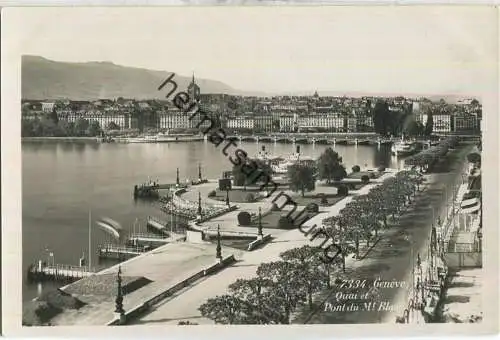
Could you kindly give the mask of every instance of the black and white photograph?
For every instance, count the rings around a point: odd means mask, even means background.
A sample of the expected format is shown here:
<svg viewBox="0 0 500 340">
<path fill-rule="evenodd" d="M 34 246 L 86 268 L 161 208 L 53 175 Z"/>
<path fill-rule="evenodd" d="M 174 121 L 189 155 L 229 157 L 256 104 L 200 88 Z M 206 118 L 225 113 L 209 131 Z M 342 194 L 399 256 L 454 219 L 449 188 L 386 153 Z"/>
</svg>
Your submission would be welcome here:
<svg viewBox="0 0 500 340">
<path fill-rule="evenodd" d="M 8 8 L 2 12 L 2 197 L 3 314 L 17 331 L 42 332 L 64 326 L 124 328 L 172 326 L 191 331 L 203 326 L 321 325 L 384 324 L 398 330 L 431 324 L 493 331 L 498 325 L 498 11 L 489 6 L 278 6 L 82 7 Z"/>
</svg>

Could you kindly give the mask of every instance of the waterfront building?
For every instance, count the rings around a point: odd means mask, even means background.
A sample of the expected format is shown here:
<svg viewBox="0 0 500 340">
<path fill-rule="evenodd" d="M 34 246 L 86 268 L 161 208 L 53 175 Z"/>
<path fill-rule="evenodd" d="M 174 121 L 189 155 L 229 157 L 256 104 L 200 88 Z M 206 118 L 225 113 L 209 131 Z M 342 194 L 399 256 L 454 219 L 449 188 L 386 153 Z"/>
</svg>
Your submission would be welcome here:
<svg viewBox="0 0 500 340">
<path fill-rule="evenodd" d="M 373 118 L 370 116 L 357 116 L 356 119 L 356 131 L 359 132 L 372 132 L 374 131 L 374 127 Z"/>
<path fill-rule="evenodd" d="M 442 133 L 450 132 L 452 131 L 451 120 L 451 115 L 447 114 L 439 114 L 437 115 L 433 115 L 433 132 Z"/>
<path fill-rule="evenodd" d="M 254 130 L 255 130 L 259 132 L 269 132 L 273 131 L 275 124 L 272 116 L 270 115 L 256 115 L 258 116 L 254 116 Z M 279 125 L 279 120 L 278 123 Z"/>
<path fill-rule="evenodd" d="M 327 131 L 331 132 L 335 132 L 343 129 L 344 125 L 344 119 L 338 115 L 330 114 L 332 115 L 313 115 L 305 116 L 298 118 L 298 127 L 302 129 L 314 129 Z"/>
<path fill-rule="evenodd" d="M 42 111 L 45 112 L 50 112 L 54 109 L 55 105 L 55 102 L 43 102 L 41 103 L 42 107 Z"/>
<path fill-rule="evenodd" d="M 284 114 L 286 115 L 281 115 L 279 118 L 279 122 L 280 132 L 290 132 L 294 131 L 294 124 L 296 120 L 296 115 L 290 114 Z"/>
<path fill-rule="evenodd" d="M 185 114 L 178 110 L 174 111 L 162 111 L 158 113 L 159 121 L 159 129 L 186 129 L 190 127 L 189 115 Z"/>
<path fill-rule="evenodd" d="M 254 119 L 250 117 L 240 116 L 238 117 L 232 117 L 227 119 L 227 128 L 232 129 L 254 129 L 254 125 L 255 123 Z"/>
<path fill-rule="evenodd" d="M 428 116 L 427 114 L 423 114 L 419 113 L 420 114 L 416 114 L 415 117 L 416 122 L 418 122 L 425 126 L 427 121 Z"/>
<path fill-rule="evenodd" d="M 346 117 L 345 120 L 345 132 L 356 132 L 357 128 L 357 119 L 354 117 Z"/>
<path fill-rule="evenodd" d="M 454 125 L 453 123 L 454 128 L 454 132 L 467 133 L 478 133 L 480 130 L 480 124 L 479 120 L 476 116 L 470 115 L 454 115 L 456 116 L 453 116 Z"/>
</svg>

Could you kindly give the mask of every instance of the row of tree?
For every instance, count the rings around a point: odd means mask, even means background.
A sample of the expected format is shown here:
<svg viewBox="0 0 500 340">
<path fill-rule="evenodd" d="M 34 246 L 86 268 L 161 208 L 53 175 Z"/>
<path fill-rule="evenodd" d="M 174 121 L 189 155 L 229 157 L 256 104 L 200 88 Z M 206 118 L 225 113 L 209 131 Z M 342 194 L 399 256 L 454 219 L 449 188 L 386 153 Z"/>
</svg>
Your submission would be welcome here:
<svg viewBox="0 0 500 340">
<path fill-rule="evenodd" d="M 94 120 L 88 120 L 84 118 L 78 118 L 75 122 L 71 122 L 64 119 L 59 119 L 56 106 L 49 114 L 38 116 L 33 119 L 23 119 L 21 125 L 21 135 L 24 137 L 81 137 L 86 136 L 93 137 L 102 135 L 103 130 L 98 121 Z M 108 123 L 106 130 L 118 130 L 121 128 L 116 123 L 112 121 Z"/>
<path fill-rule="evenodd" d="M 359 257 L 360 242 L 365 241 L 368 247 L 371 240 L 378 235 L 379 228 L 388 228 L 388 217 L 397 218 L 412 201 L 412 198 L 420 188 L 423 178 L 421 174 L 414 170 L 405 170 L 397 173 L 395 176 L 385 180 L 381 185 L 374 188 L 365 195 L 356 196 L 342 209 L 338 215 L 323 220 L 325 231 L 332 239 L 335 244 L 339 245 L 343 252 L 341 252 L 343 269 L 345 270 L 345 259 L 348 255 L 353 253 Z"/>
<path fill-rule="evenodd" d="M 341 254 L 332 261 L 324 261 L 322 247 L 305 246 L 288 250 L 280 255 L 280 260 L 268 263 L 263 263 L 258 266 L 256 276 L 250 279 L 239 279 L 229 286 L 229 293 L 209 299 L 199 308 L 201 315 L 220 324 L 289 324 L 293 313 L 299 306 L 306 305 L 311 309 L 313 308 L 313 295 L 323 289 L 331 287 L 331 274 L 340 264 L 345 272 L 345 259 L 348 255 L 359 251 L 359 242 L 362 237 L 370 241 L 373 232 L 377 234 L 378 229 L 387 225 L 387 216 L 397 217 L 410 202 L 423 178 L 415 171 L 402 171 L 393 178 L 384 181 L 382 185 L 373 189 L 366 195 L 360 196 L 344 208 L 338 216 L 325 219 L 323 223 L 325 232 L 329 234 L 333 242 L 339 245 L 342 250 Z"/>
<path fill-rule="evenodd" d="M 421 152 L 410 157 L 405 159 L 405 165 L 410 166 L 419 167 L 420 171 L 424 171 L 426 172 L 431 171 L 433 167 L 437 164 L 442 157 L 446 155 L 449 150 L 455 147 L 458 143 L 458 137 L 451 137 L 447 139 L 442 141 L 437 145 L 429 148 Z"/>
<path fill-rule="evenodd" d="M 330 272 L 334 264 L 321 261 L 319 253 L 323 252 L 322 248 L 306 246 L 289 250 L 280 255 L 281 259 L 273 262 L 260 264 L 257 269 L 256 277 L 249 279 L 239 279 L 229 286 L 229 293 L 209 299 L 199 307 L 201 315 L 220 324 L 290 324 L 292 313 L 301 305 L 308 302 L 310 309 L 312 305 L 312 295 L 325 287 L 330 287 Z"/>
<path fill-rule="evenodd" d="M 93 137 L 102 135 L 102 130 L 98 121 L 92 120 L 91 121 L 81 118 L 73 122 L 62 120 L 57 123 L 50 119 L 44 118 L 39 119 L 29 120 L 22 120 L 21 129 L 22 137 L 79 137 L 86 136 Z"/>
</svg>

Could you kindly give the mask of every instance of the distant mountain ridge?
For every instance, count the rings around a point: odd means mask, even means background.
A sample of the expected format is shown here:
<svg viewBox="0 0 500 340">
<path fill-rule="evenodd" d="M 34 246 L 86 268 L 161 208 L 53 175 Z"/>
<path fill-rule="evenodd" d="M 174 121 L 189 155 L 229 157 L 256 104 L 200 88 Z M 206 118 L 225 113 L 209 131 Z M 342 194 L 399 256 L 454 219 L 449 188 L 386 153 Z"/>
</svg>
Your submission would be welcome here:
<svg viewBox="0 0 500 340">
<path fill-rule="evenodd" d="M 65 62 L 53 61 L 40 56 L 24 55 L 22 59 L 22 89 L 21 95 L 23 99 L 44 100 L 64 99 L 79 100 L 112 99 L 120 97 L 131 99 L 164 99 L 168 92 L 157 90 L 158 86 L 173 72 L 153 70 L 117 65 L 109 61 L 93 62 Z M 312 96 L 316 90 L 266 93 L 258 91 L 245 91 L 236 89 L 220 81 L 196 78 L 196 82 L 200 86 L 202 95 L 212 93 L 249 96 L 272 96 L 289 95 Z M 331 91 L 318 89 L 319 96 L 338 96 L 359 97 L 365 96 L 386 97 L 403 96 L 413 98 L 426 97 L 437 102 L 441 97 L 450 103 L 469 97 L 464 95 L 434 94 L 409 94 L 365 93 L 350 91 Z M 175 80 L 178 85 L 178 90 L 186 89 L 191 80 L 191 76 L 183 76 L 176 73 Z"/>
<path fill-rule="evenodd" d="M 157 90 L 158 86 L 172 73 L 165 71 L 158 71 L 117 65 L 111 62 L 88 62 L 78 63 L 53 61 L 39 56 L 25 55 L 22 59 L 22 99 L 62 99 L 83 100 L 110 99 L 119 97 L 141 99 L 164 99 L 167 92 Z M 196 78 L 196 82 L 200 87 L 203 93 L 243 94 L 243 91 L 239 91 L 221 82 L 207 79 Z M 178 90 L 186 89 L 192 78 L 175 74 L 175 80 L 178 85 Z"/>
</svg>

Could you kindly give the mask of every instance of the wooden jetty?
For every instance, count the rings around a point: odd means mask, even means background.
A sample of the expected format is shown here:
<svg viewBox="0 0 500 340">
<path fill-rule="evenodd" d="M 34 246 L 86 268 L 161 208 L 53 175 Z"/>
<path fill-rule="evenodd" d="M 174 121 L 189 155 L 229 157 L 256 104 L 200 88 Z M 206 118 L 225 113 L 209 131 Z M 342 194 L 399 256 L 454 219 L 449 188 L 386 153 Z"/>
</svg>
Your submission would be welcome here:
<svg viewBox="0 0 500 340">
<path fill-rule="evenodd" d="M 29 282 L 52 281 L 74 282 L 78 280 L 95 274 L 95 270 L 89 270 L 89 266 L 76 266 L 60 264 L 51 265 L 47 265 L 39 260 L 39 263 L 31 265 L 28 269 L 27 276 Z"/>
<path fill-rule="evenodd" d="M 161 235 L 167 236 L 169 235 L 167 229 L 167 223 L 157 218 L 150 216 L 148 216 L 147 223 L 147 227 Z"/>
<path fill-rule="evenodd" d="M 170 242 L 170 235 L 160 235 L 148 233 L 146 234 L 140 233 L 136 233 L 131 235 L 127 239 L 126 244 L 132 246 L 139 246 L 148 245 L 153 248 Z"/>
<path fill-rule="evenodd" d="M 134 257 L 144 253 L 152 249 L 149 245 L 143 246 L 130 247 L 118 245 L 106 244 L 106 245 L 99 247 L 99 259 L 109 259 L 126 260 Z"/>
</svg>

